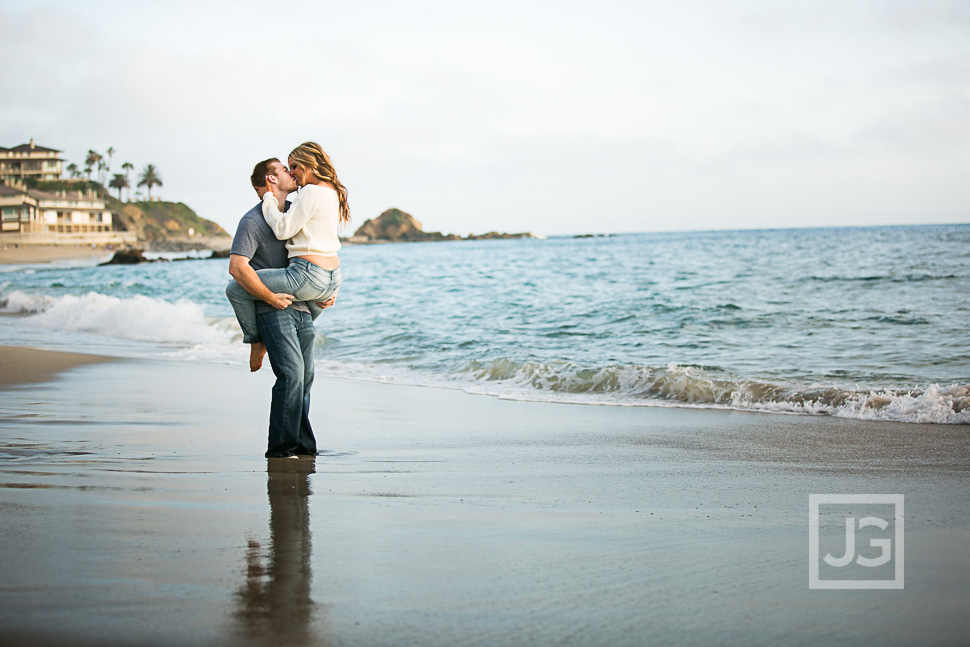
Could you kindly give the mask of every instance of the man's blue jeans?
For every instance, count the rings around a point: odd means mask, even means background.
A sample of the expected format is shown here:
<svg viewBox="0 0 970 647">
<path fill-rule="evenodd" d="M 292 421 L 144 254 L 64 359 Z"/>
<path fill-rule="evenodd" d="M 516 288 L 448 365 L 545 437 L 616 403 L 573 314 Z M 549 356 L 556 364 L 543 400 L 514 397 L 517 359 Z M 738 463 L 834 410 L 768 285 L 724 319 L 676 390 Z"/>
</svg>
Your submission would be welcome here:
<svg viewBox="0 0 970 647">
<path fill-rule="evenodd" d="M 315 455 L 317 451 L 316 444 L 308 416 L 310 399 L 310 391 L 314 377 L 313 352 L 315 333 L 311 314 L 289 309 L 257 314 L 257 324 L 274 373 L 277 379 L 272 391 L 267 457 L 279 457 L 301 454 Z"/>
</svg>

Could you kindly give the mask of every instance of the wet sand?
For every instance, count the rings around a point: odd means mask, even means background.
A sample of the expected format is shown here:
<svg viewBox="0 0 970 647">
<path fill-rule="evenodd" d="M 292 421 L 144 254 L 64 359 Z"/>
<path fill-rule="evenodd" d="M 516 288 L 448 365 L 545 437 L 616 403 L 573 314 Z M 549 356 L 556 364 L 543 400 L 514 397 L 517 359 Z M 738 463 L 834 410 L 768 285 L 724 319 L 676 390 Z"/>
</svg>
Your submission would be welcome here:
<svg viewBox="0 0 970 647">
<path fill-rule="evenodd" d="M 9 264 L 28 264 L 79 259 L 84 259 L 92 257 L 103 257 L 107 260 L 115 252 L 101 247 L 92 247 L 88 245 L 21 245 L 17 246 L 0 244 L 0 265 Z"/>
<path fill-rule="evenodd" d="M 0 346 L 0 390 L 21 384 L 50 381 L 60 373 L 72 368 L 93 363 L 98 363 L 111 360 L 101 356 L 73 353 L 45 351 L 27 348 Z"/>
<path fill-rule="evenodd" d="M 26 384 L 0 394 L 0 644 L 105 645 L 779 645 L 958 645 L 970 631 L 970 437 L 965 426 L 925 426 L 684 409 L 601 407 L 506 401 L 447 390 L 317 378 L 311 415 L 323 454 L 315 459 L 265 461 L 262 456 L 272 374 L 220 366 L 129 360 L 76 366 L 51 382 Z M 905 493 L 905 589 L 901 590 L 808 590 L 808 494 Z"/>
</svg>

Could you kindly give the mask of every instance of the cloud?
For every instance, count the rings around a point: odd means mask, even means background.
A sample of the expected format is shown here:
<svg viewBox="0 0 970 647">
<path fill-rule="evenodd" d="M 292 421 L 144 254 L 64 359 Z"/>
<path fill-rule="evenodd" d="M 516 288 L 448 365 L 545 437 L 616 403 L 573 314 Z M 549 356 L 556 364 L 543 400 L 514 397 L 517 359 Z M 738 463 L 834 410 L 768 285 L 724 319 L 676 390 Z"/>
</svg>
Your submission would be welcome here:
<svg viewBox="0 0 970 647">
<path fill-rule="evenodd" d="M 394 205 L 411 212 L 430 228 L 459 233 L 527 229 L 546 234 L 681 228 L 723 228 L 791 224 L 870 224 L 898 222 L 921 205 L 918 218 L 967 220 L 968 98 L 968 12 L 964 3 L 826 2 L 796 5 L 766 1 L 675 3 L 578 2 L 532 3 L 361 2 L 270 6 L 258 2 L 144 3 L 97 0 L 83 4 L 51 0 L 27 5 L 0 3 L 0 37 L 15 50 L 33 54 L 1 72 L 4 86 L 18 89 L 0 96 L 0 144 L 13 145 L 33 137 L 76 161 L 89 149 L 117 148 L 116 162 L 156 163 L 166 180 L 161 195 L 180 200 L 229 229 L 254 200 L 247 179 L 255 160 L 283 155 L 303 140 L 319 140 L 333 157 L 350 196 L 356 224 Z M 47 48 L 30 47 L 42 37 Z"/>
</svg>

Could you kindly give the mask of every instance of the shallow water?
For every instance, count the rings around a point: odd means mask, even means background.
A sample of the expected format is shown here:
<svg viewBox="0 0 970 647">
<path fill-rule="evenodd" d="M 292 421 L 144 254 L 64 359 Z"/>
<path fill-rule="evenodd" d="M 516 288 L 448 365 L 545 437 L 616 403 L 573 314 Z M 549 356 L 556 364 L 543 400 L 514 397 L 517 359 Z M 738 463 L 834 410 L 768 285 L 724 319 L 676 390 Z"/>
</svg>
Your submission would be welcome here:
<svg viewBox="0 0 970 647">
<path fill-rule="evenodd" d="M 454 387 L 513 398 L 626 405 L 711 406 L 913 422 L 970 423 L 970 357 L 964 333 L 970 309 L 970 225 L 641 234 L 597 238 L 426 243 L 345 247 L 341 252 L 344 280 L 339 302 L 318 321 L 317 365 L 329 374 Z M 26 315 L 0 320 L 0 333 L 8 343 L 63 346 L 129 355 L 163 355 L 241 364 L 246 356 L 224 295 L 227 260 L 197 260 L 135 266 L 6 268 L 0 274 L 0 302 L 7 313 Z"/>
</svg>

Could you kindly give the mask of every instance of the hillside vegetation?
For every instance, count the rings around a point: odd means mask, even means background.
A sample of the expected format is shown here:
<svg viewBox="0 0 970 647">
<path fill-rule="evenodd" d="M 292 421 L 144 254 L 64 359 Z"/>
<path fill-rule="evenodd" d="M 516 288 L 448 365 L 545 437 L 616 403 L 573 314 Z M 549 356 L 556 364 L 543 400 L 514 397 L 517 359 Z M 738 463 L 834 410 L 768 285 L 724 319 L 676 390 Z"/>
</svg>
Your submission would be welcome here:
<svg viewBox="0 0 970 647">
<path fill-rule="evenodd" d="M 170 241 L 190 242 L 194 239 L 202 239 L 218 237 L 229 237 L 226 231 L 218 224 L 200 217 L 188 206 L 180 202 L 176 203 L 161 201 L 123 203 L 113 198 L 106 198 L 107 205 L 117 219 L 117 226 L 136 233 L 139 240 L 151 243 Z"/>
</svg>

